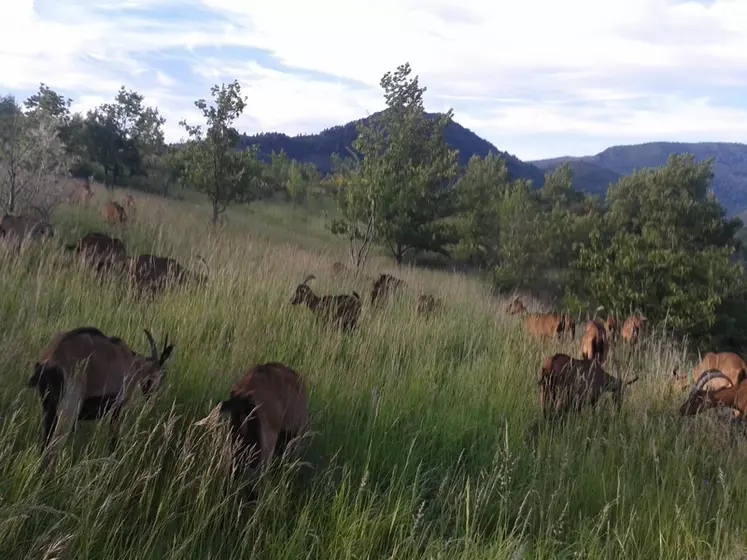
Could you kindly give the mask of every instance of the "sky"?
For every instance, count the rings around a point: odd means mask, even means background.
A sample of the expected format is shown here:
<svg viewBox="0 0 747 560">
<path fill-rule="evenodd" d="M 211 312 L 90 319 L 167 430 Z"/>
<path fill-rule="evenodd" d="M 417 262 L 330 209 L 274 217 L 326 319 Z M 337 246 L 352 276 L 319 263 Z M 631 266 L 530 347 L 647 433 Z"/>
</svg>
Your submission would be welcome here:
<svg viewBox="0 0 747 560">
<path fill-rule="evenodd" d="M 12 93 L 21 101 L 37 90 L 41 81 L 74 100 L 73 110 L 86 110 L 113 99 L 121 84 L 139 93 L 166 118 L 166 141 L 177 141 L 185 135 L 178 121 L 201 122 L 194 100 L 209 97 L 211 85 L 239 80 L 248 105 L 236 127 L 242 132 L 312 133 L 368 115 L 385 107 L 379 82 L 383 74 L 408 61 L 426 90 L 425 103 L 427 111 L 454 110 L 455 120 L 503 150 L 527 160 L 566 155 L 591 155 L 611 146 L 660 140 L 747 142 L 747 0 L 460 0 L 275 0 L 0 0 L 4 23 L 0 41 L 0 94 Z"/>
</svg>

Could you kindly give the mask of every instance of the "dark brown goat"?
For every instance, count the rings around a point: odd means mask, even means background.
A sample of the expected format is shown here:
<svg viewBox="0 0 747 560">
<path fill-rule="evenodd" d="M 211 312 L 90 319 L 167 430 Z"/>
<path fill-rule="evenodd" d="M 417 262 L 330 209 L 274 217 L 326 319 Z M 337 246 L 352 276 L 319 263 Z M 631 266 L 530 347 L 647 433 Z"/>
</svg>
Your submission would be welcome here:
<svg viewBox="0 0 747 560">
<path fill-rule="evenodd" d="M 90 232 L 74 244 L 65 246 L 65 250 L 77 252 L 86 262 L 90 262 L 98 272 L 107 271 L 124 264 L 126 260 L 126 251 L 124 243 L 119 238 L 113 238 L 105 234 L 98 232 Z"/>
<path fill-rule="evenodd" d="M 404 281 L 387 274 L 381 274 L 374 282 L 371 293 L 371 301 L 372 305 L 380 305 L 386 302 L 389 297 L 391 296 L 404 286 Z"/>
<path fill-rule="evenodd" d="M 218 404 L 209 415 L 195 425 L 204 425 L 223 416 L 229 416 L 232 434 L 239 448 L 234 455 L 234 467 L 241 471 L 245 465 L 251 468 L 261 467 L 263 471 L 269 466 L 274 456 L 281 455 L 290 440 L 304 433 L 308 427 L 308 394 L 303 378 L 292 369 L 280 363 L 272 362 L 253 366 L 232 387 L 229 399 Z"/>
<path fill-rule="evenodd" d="M 416 313 L 419 315 L 429 315 L 438 309 L 441 305 L 441 301 L 432 294 L 422 294 L 418 296 L 416 304 Z"/>
<path fill-rule="evenodd" d="M 21 243 L 27 239 L 38 239 L 54 236 L 54 230 L 50 223 L 45 221 L 24 216 L 18 216 L 4 215 L 0 222 L 0 237 L 4 238 L 12 243 L 15 248 L 20 248 Z"/>
<path fill-rule="evenodd" d="M 173 258 L 145 254 L 129 260 L 128 266 L 130 278 L 135 285 L 142 289 L 149 289 L 154 292 L 162 292 L 171 281 L 180 284 L 191 283 L 200 284 L 207 280 L 209 272 L 208 266 L 204 259 L 198 255 L 198 258 L 207 271 L 203 274 L 189 271 Z"/>
<path fill-rule="evenodd" d="M 173 352 L 173 345 L 168 345 L 167 335 L 160 357 L 151 332 L 144 330 L 152 353 L 148 357 L 134 351 L 122 340 L 116 337 L 108 337 L 95 327 L 83 327 L 66 332 L 56 334 L 43 353 L 42 359 L 34 365 L 34 373 L 27 384 L 38 389 L 43 408 L 42 445 L 46 458 L 51 459 L 64 442 L 78 420 L 96 420 L 111 410 L 110 452 L 116 447 L 119 429 L 119 416 L 122 408 L 131 397 L 138 384 L 148 399 L 159 389 L 165 374 L 164 364 Z"/>
<path fill-rule="evenodd" d="M 316 277 L 310 274 L 302 283 L 298 285 L 291 301 L 292 305 L 304 304 L 310 309 L 325 320 L 335 323 L 344 330 L 351 330 L 355 328 L 361 312 L 361 303 L 359 294 L 353 290 L 352 295 L 317 296 L 308 285 L 309 281 Z"/>
<path fill-rule="evenodd" d="M 540 403 L 545 417 L 549 419 L 561 418 L 571 411 L 578 411 L 585 406 L 595 406 L 603 393 L 612 391 L 618 410 L 622 404 L 624 388 L 637 380 L 638 376 L 625 383 L 605 372 L 601 365 L 597 361 L 572 358 L 566 354 L 558 353 L 545 360 L 542 366 L 538 383 L 540 387 Z"/>
<path fill-rule="evenodd" d="M 704 373 L 693 388 L 680 408 L 680 415 L 692 415 L 705 410 L 719 406 L 724 406 L 734 409 L 736 417 L 747 418 L 747 380 L 743 380 L 737 384 L 733 384 L 731 379 L 718 370 L 713 369 Z M 709 390 L 704 387 L 713 379 L 722 379 L 727 385 L 714 390 Z"/>
</svg>

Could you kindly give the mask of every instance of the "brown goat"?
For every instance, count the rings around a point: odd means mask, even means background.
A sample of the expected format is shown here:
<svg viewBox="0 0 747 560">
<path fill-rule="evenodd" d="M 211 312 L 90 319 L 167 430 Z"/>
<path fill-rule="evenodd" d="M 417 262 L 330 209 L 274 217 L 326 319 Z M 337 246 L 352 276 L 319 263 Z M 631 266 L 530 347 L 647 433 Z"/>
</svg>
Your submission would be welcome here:
<svg viewBox="0 0 747 560">
<path fill-rule="evenodd" d="M 621 332 L 623 340 L 632 345 L 636 345 L 641 335 L 641 332 L 645 326 L 647 319 L 639 313 L 631 315 L 625 320 Z"/>
<path fill-rule="evenodd" d="M 598 360 L 600 364 L 603 364 L 609 352 L 609 345 L 607 332 L 601 321 L 593 320 L 586 323 L 586 331 L 581 342 L 581 354 L 583 359 L 594 360 Z"/>
<path fill-rule="evenodd" d="M 527 314 L 525 318 L 525 322 L 528 333 L 536 338 L 551 337 L 560 337 L 565 334 L 569 334 L 572 340 L 575 336 L 575 321 L 569 314 L 545 313 L 540 314 Z"/>
<path fill-rule="evenodd" d="M 116 447 L 119 429 L 119 416 L 122 408 L 131 397 L 138 384 L 146 398 L 150 398 L 160 386 L 165 374 L 164 364 L 175 348 L 167 343 L 167 335 L 160 357 L 153 337 L 148 330 L 144 331 L 149 342 L 151 353 L 149 357 L 135 352 L 122 340 L 116 337 L 108 337 L 95 327 L 83 327 L 55 335 L 43 353 L 42 359 L 34 365 L 34 373 L 27 384 L 38 389 L 43 409 L 42 446 L 46 459 L 50 459 L 62 445 L 78 420 L 96 420 L 111 410 L 110 452 Z"/>
<path fill-rule="evenodd" d="M 329 295 L 321 297 L 317 296 L 308 285 L 309 281 L 316 277 L 310 274 L 302 283 L 298 285 L 291 301 L 292 305 L 304 304 L 319 316 L 328 321 L 335 323 L 344 330 L 351 330 L 355 328 L 360 315 L 361 303 L 359 294 L 353 290 L 352 295 L 345 294 L 333 296 Z"/>
<path fill-rule="evenodd" d="M 624 384 L 621 380 L 606 373 L 599 362 L 585 359 L 579 360 L 562 353 L 558 353 L 545 360 L 542 366 L 538 383 L 540 387 L 540 404 L 546 419 L 561 418 L 571 411 L 578 411 L 585 406 L 595 407 L 602 394 L 611 391 L 618 410 L 622 404 L 624 388 L 636 381 L 638 376 Z"/>
<path fill-rule="evenodd" d="M 371 301 L 372 305 L 383 304 L 391 296 L 404 286 L 404 281 L 387 274 L 381 274 L 374 282 L 371 293 Z"/>
<path fill-rule="evenodd" d="M 0 237 L 4 238 L 9 241 L 18 249 L 22 242 L 27 239 L 38 239 L 54 236 L 54 230 L 50 223 L 45 221 L 24 216 L 18 216 L 4 215 L 0 222 Z"/>
<path fill-rule="evenodd" d="M 523 314 L 527 312 L 527 310 L 522 300 L 517 296 L 513 301 L 509 303 L 505 310 L 506 313 L 510 315 Z"/>
<path fill-rule="evenodd" d="M 705 373 L 709 371 L 719 371 L 730 381 L 728 382 L 722 377 L 716 377 L 705 387 L 709 390 L 714 390 L 732 385 L 737 385 L 747 378 L 747 365 L 740 355 L 732 352 L 723 352 L 719 353 L 709 352 L 705 356 L 701 362 L 695 366 L 690 377 L 686 374 L 679 374 L 675 368 L 673 375 L 672 381 L 675 387 L 683 389 L 692 383 L 696 384 Z"/>
<path fill-rule="evenodd" d="M 133 215 L 136 209 L 136 205 L 135 198 L 131 195 L 128 194 L 125 199 L 125 204 L 124 206 L 126 211 L 129 215 Z"/>
<path fill-rule="evenodd" d="M 81 204 L 87 207 L 93 195 L 90 184 L 90 178 L 86 177 L 77 180 L 69 193 L 68 200 L 71 203 L 76 203 Z"/>
<path fill-rule="evenodd" d="M 705 410 L 719 406 L 724 406 L 734 409 L 736 418 L 747 418 L 747 381 L 743 380 L 737 384 L 732 384 L 731 379 L 716 369 L 705 371 L 700 379 L 689 393 L 679 411 L 680 415 L 692 415 Z M 715 390 L 704 388 L 714 379 L 719 379 L 726 384 Z"/>
<path fill-rule="evenodd" d="M 441 305 L 441 301 L 432 294 L 422 294 L 418 296 L 416 303 L 416 313 L 419 315 L 429 315 L 438 309 Z"/>
<path fill-rule="evenodd" d="M 256 364 L 241 378 L 233 384 L 229 399 L 219 403 L 207 417 L 195 424 L 204 425 L 225 415 L 230 417 L 232 435 L 239 447 L 233 458 L 235 468 L 241 471 L 244 464 L 250 468 L 260 467 L 263 471 L 269 466 L 274 456 L 282 454 L 290 440 L 304 433 L 308 427 L 308 394 L 303 378 L 292 369 L 280 363 Z"/>
<path fill-rule="evenodd" d="M 610 341 L 615 341 L 619 334 L 618 323 L 616 318 L 610 313 L 609 313 L 604 323 L 604 326 L 607 332 L 608 337 Z"/>
<path fill-rule="evenodd" d="M 113 225 L 118 224 L 125 224 L 127 217 L 125 209 L 118 202 L 107 202 L 102 208 L 102 218 L 108 223 Z"/>
<path fill-rule="evenodd" d="M 149 289 L 154 292 L 162 292 L 172 280 L 178 284 L 192 283 L 199 284 L 207 280 L 209 273 L 208 265 L 203 258 L 198 255 L 198 258 L 207 271 L 203 274 L 189 271 L 173 258 L 145 254 L 129 259 L 128 268 L 131 281 L 141 289 Z"/>
<path fill-rule="evenodd" d="M 109 270 L 123 264 L 126 260 L 126 252 L 124 244 L 120 239 L 114 238 L 99 232 L 90 232 L 73 245 L 66 245 L 65 249 L 69 251 L 74 251 L 81 255 L 85 261 L 90 262 L 98 272 Z"/>
</svg>

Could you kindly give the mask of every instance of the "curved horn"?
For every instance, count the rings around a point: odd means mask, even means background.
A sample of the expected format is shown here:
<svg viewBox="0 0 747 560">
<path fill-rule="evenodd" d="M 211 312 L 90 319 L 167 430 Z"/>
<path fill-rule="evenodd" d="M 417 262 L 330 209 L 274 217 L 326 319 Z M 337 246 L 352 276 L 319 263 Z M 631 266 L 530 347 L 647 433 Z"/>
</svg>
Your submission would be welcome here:
<svg viewBox="0 0 747 560">
<path fill-rule="evenodd" d="M 732 381 L 724 374 L 719 370 L 709 370 L 703 373 L 686 397 L 685 403 L 689 403 L 699 391 L 701 391 L 704 385 L 713 379 L 720 378 L 727 380 L 733 386 Z"/>
<path fill-rule="evenodd" d="M 152 360 L 158 360 L 158 352 L 156 344 L 152 335 L 148 329 L 144 329 L 144 332 L 148 340 L 150 347 L 152 355 Z"/>
<path fill-rule="evenodd" d="M 309 274 L 301 283 L 301 285 L 305 285 L 310 281 L 316 278 L 314 274 Z"/>
</svg>

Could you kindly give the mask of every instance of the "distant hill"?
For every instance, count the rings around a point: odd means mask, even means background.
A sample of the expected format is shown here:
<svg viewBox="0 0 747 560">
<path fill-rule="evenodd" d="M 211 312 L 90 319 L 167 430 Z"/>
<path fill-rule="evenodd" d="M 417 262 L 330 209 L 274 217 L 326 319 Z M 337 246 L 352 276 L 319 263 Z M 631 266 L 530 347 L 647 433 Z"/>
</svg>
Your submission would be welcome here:
<svg viewBox="0 0 747 560">
<path fill-rule="evenodd" d="M 734 215 L 747 208 L 747 145 L 736 143 L 699 143 L 653 142 L 644 144 L 612 147 L 592 156 L 574 157 L 562 157 L 532 161 L 534 165 L 546 171 L 552 170 L 564 162 L 569 162 L 575 173 L 574 185 L 577 189 L 593 193 L 604 193 L 610 182 L 614 182 L 621 176 L 629 174 L 638 168 L 663 166 L 671 154 L 691 153 L 700 161 L 714 157 L 714 174 L 713 189 L 716 196 L 730 215 Z"/>
<path fill-rule="evenodd" d="M 273 151 L 285 150 L 289 158 L 301 162 L 314 163 L 322 174 L 330 172 L 330 158 L 333 153 L 338 153 L 344 157 L 348 156 L 345 146 L 350 146 L 357 137 L 356 127 L 359 122 L 375 118 L 378 112 L 367 118 L 326 129 L 317 134 L 290 136 L 280 133 L 264 133 L 251 136 L 241 135 L 241 147 L 245 148 L 251 145 L 257 145 L 261 156 L 267 161 Z M 544 185 L 544 172 L 530 163 L 523 162 L 513 155 L 500 151 L 492 144 L 456 122 L 452 122 L 445 132 L 445 139 L 452 149 L 459 149 L 459 163 L 465 165 L 474 154 L 483 157 L 492 152 L 500 154 L 506 159 L 509 173 L 512 178 L 531 179 L 536 187 Z"/>
</svg>

